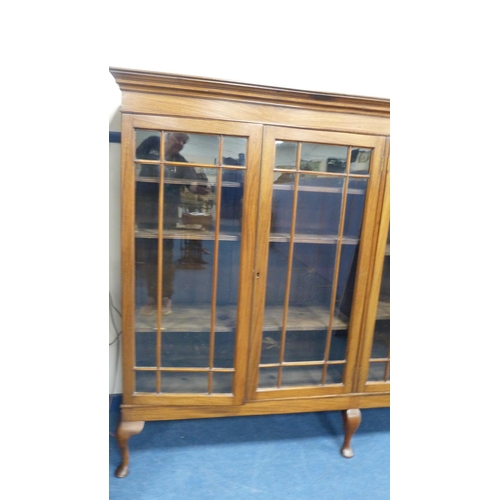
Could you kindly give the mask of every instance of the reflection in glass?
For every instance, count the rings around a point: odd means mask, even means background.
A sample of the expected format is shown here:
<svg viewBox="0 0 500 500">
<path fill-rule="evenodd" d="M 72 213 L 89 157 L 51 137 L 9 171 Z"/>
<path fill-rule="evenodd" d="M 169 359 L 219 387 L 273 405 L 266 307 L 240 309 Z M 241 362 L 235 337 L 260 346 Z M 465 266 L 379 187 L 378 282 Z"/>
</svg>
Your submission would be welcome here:
<svg viewBox="0 0 500 500">
<path fill-rule="evenodd" d="M 263 364 L 278 363 L 280 359 L 281 333 L 281 331 L 265 331 L 263 336 L 262 343 L 261 358 L 260 363 Z M 268 312 L 266 309 L 266 314 Z"/>
<path fill-rule="evenodd" d="M 143 130 L 136 130 L 136 143 L 137 147 L 135 155 L 137 159 L 158 161 L 160 157 L 160 140 L 161 134 L 159 131 Z"/>
<path fill-rule="evenodd" d="M 323 144 L 317 144 L 303 143 L 301 149 L 300 170 L 306 171 L 345 173 L 346 169 L 348 148 L 344 146 L 339 146 Z"/>
<path fill-rule="evenodd" d="M 278 380 L 278 367 L 272 367 L 270 368 L 260 368 L 259 373 L 259 388 L 276 388 Z"/>
<path fill-rule="evenodd" d="M 275 168 L 279 169 L 296 170 L 297 154 L 297 142 L 292 142 L 282 141 L 278 140 L 280 141 L 276 141 L 275 158 Z"/>
<path fill-rule="evenodd" d="M 190 163 L 210 165 L 219 164 L 219 147 L 220 137 L 216 135 L 194 134 L 189 132 L 188 136 L 189 138 L 183 147 L 182 154 Z M 167 154 L 166 159 L 171 159 L 175 161 L 179 161 L 172 158 L 170 158 Z"/>
<path fill-rule="evenodd" d="M 352 150 L 351 157 L 351 161 L 350 172 L 356 174 L 368 174 L 369 170 L 371 155 L 371 149 L 356 148 Z"/>
<path fill-rule="evenodd" d="M 145 229 L 158 229 L 158 209 L 159 187 L 158 181 L 156 180 L 159 176 L 160 169 L 159 165 L 137 164 L 137 170 L 139 173 L 140 177 L 137 177 L 136 186 L 135 213 L 135 222 L 136 228 Z"/>
<path fill-rule="evenodd" d="M 244 189 L 247 138 L 178 132 L 136 129 L 135 187 L 135 236 L 136 278 L 135 282 L 136 322 L 135 354 L 137 367 L 136 380 L 138 391 L 157 392 L 157 381 L 161 380 L 161 392 L 206 394 L 211 386 L 211 393 L 231 393 L 234 371 L 234 359 L 240 267 L 242 206 Z"/>
<path fill-rule="evenodd" d="M 247 145 L 247 139 L 238 137 L 227 136 L 223 136 L 223 158 L 222 165 L 228 165 L 243 166 L 245 165 L 245 161 Z"/>
<path fill-rule="evenodd" d="M 175 208 L 172 212 L 172 216 L 175 220 L 175 224 L 169 226 L 170 229 L 178 228 L 199 231 L 213 230 L 213 226 L 216 210 L 215 204 L 217 185 L 217 170 L 212 168 L 199 169 L 192 167 L 178 167 L 178 170 L 185 171 L 178 174 L 177 179 L 192 179 L 189 183 L 176 184 L 169 199 Z M 179 197 L 174 199 L 175 189 L 180 189 Z"/>
</svg>

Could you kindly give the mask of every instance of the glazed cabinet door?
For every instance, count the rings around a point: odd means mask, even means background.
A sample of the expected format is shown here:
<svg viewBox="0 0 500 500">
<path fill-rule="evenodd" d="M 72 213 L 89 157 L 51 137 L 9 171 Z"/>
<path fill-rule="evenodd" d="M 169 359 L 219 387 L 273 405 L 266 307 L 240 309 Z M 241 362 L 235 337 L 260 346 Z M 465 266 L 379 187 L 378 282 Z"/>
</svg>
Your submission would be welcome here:
<svg viewBox="0 0 500 500">
<path fill-rule="evenodd" d="M 381 209 L 381 221 L 377 241 L 373 274 L 365 317 L 362 328 L 364 332 L 364 342 L 361 350 L 359 388 L 359 392 L 389 392 L 390 388 L 390 228 L 389 224 L 390 216 L 390 173 L 388 168 L 385 180 L 384 194 Z"/>
<path fill-rule="evenodd" d="M 123 272 L 124 404 L 213 405 L 241 404 L 244 396 L 250 321 L 251 287 L 255 245 L 256 207 L 259 175 L 262 127 L 247 124 L 124 114 L 122 125 L 122 149 Z"/>
<path fill-rule="evenodd" d="M 376 211 L 385 143 L 383 137 L 275 127 L 265 127 L 260 191 L 256 263 L 254 285 L 254 303 L 248 391 L 248 399 L 271 399 L 285 397 L 317 396 L 352 393 L 370 260 L 376 224 Z"/>
</svg>

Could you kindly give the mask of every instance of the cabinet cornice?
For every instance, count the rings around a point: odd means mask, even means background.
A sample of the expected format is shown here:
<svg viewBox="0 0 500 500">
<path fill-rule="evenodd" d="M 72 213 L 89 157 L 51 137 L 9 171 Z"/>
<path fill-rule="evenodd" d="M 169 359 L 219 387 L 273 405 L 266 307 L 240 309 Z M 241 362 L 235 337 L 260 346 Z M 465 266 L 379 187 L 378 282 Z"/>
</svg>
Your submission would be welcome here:
<svg viewBox="0 0 500 500">
<path fill-rule="evenodd" d="M 202 97 L 206 99 L 222 99 L 243 102 L 296 107 L 306 109 L 335 112 L 353 113 L 372 116 L 389 117 L 390 113 L 390 99 L 355 96 L 323 92 L 295 90 L 277 87 L 247 84 L 214 79 L 155 72 L 109 67 L 110 71 L 122 91 L 193 97 Z"/>
</svg>

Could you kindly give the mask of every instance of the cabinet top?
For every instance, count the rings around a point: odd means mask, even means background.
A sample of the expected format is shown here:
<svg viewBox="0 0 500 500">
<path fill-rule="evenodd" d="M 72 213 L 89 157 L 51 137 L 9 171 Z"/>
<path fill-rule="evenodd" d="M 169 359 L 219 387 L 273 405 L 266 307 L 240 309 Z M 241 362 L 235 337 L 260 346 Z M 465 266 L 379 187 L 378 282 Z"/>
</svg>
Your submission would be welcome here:
<svg viewBox="0 0 500 500">
<path fill-rule="evenodd" d="M 390 114 L 390 99 L 346 95 L 340 94 L 299 90 L 234 82 L 215 79 L 156 72 L 109 67 L 110 71 L 122 91 L 169 95 L 197 97 L 231 100 L 235 100 L 241 102 L 256 103 L 296 107 L 323 111 L 351 113 L 384 117 L 388 118 Z"/>
</svg>

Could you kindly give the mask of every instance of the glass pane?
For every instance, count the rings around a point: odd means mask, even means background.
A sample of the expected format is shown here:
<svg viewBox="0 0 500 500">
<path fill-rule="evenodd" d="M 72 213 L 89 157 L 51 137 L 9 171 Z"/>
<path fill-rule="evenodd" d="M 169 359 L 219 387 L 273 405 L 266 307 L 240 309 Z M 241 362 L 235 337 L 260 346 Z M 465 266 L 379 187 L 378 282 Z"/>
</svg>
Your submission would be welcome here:
<svg viewBox="0 0 500 500">
<path fill-rule="evenodd" d="M 159 165 L 147 164 L 136 164 L 136 170 L 137 174 L 136 181 L 135 220 L 135 226 L 139 229 L 158 229 L 159 193 L 159 186 L 158 181 L 160 169 Z"/>
<path fill-rule="evenodd" d="M 234 336 L 236 329 L 237 307 L 238 302 L 239 286 L 240 249 L 240 240 L 235 241 L 220 241 L 219 246 L 219 253 L 217 279 L 215 326 L 217 332 L 223 332 L 229 334 L 228 338 Z M 221 340 L 225 335 L 221 335 Z M 230 341 L 234 342 L 234 338 Z"/>
<path fill-rule="evenodd" d="M 163 372 L 161 376 L 161 391 L 164 393 L 197 393 L 206 394 L 208 390 L 208 373 L 190 372 Z"/>
<path fill-rule="evenodd" d="M 340 263 L 338 274 L 338 281 L 335 305 L 336 314 L 338 314 L 340 318 L 346 321 L 350 317 L 352 306 L 352 302 L 354 294 L 355 276 L 356 272 L 358 255 L 358 246 L 353 244 L 344 244 L 342 247 Z"/>
<path fill-rule="evenodd" d="M 289 248 L 289 243 L 285 243 L 280 241 L 272 241 L 269 245 L 268 270 L 267 279 L 267 288 L 270 292 L 266 294 L 266 306 L 272 307 L 274 312 L 270 312 L 270 316 L 264 326 L 264 330 L 271 330 L 282 325 L 283 302 L 285 297 Z M 276 305 L 279 310 L 274 310 Z"/>
<path fill-rule="evenodd" d="M 276 388 L 278 379 L 278 367 L 273 367 L 271 368 L 260 368 L 259 373 L 259 387 L 264 388 Z"/>
<path fill-rule="evenodd" d="M 356 174 L 368 174 L 371 156 L 371 150 L 369 149 L 357 148 L 352 150 L 351 157 L 351 161 L 350 172 Z"/>
<path fill-rule="evenodd" d="M 158 268 L 158 240 L 153 237 L 139 237 L 135 240 L 136 270 L 135 290 L 136 310 L 135 320 L 136 324 L 136 330 L 145 331 L 150 331 L 156 328 L 156 312 Z"/>
<path fill-rule="evenodd" d="M 345 238 L 352 238 L 357 241 L 360 236 L 362 223 L 363 219 L 366 194 L 368 179 L 349 179 L 346 206 L 346 211 L 344 227 L 344 234 Z"/>
<path fill-rule="evenodd" d="M 165 225 L 165 229 L 181 229 L 199 231 L 208 231 L 214 229 L 216 191 L 217 187 L 216 183 L 217 175 L 216 169 L 199 169 L 192 167 L 167 167 L 168 169 L 172 168 L 172 179 L 166 180 L 165 189 L 165 204 L 169 204 L 169 208 L 165 208 L 165 216 L 168 217 L 169 224 Z"/>
<path fill-rule="evenodd" d="M 245 161 L 247 145 L 247 139 L 238 137 L 224 136 L 223 139 L 223 165 L 245 166 Z"/>
<path fill-rule="evenodd" d="M 220 231 L 236 233 L 241 236 L 241 222 L 242 216 L 245 175 L 244 170 L 237 170 L 223 169 L 222 174 L 221 200 L 220 215 Z"/>
<path fill-rule="evenodd" d="M 347 154 L 348 148 L 344 146 L 340 146 L 320 144 L 311 144 L 305 143 L 302 144 L 300 165 L 300 169 L 304 171 L 327 172 L 346 173 Z"/>
<path fill-rule="evenodd" d="M 261 361 L 260 359 L 261 364 L 265 364 L 278 363 L 280 358 L 281 335 L 281 331 L 272 331 L 270 332 L 265 332 L 262 342 Z M 266 316 L 268 311 L 266 308 Z"/>
<path fill-rule="evenodd" d="M 212 382 L 212 393 L 232 393 L 233 373 L 218 372 L 214 372 Z"/>
<path fill-rule="evenodd" d="M 275 168 L 280 169 L 296 170 L 297 156 L 297 143 L 293 142 L 281 141 L 276 141 L 275 158 Z M 282 175 L 280 174 L 275 175 L 275 179 L 277 179 Z M 286 177 L 287 173 L 283 175 Z"/>
<path fill-rule="evenodd" d="M 387 362 L 370 362 L 368 380 L 373 382 L 377 381 L 378 382 L 389 381 L 390 379 L 389 367 Z"/>
<path fill-rule="evenodd" d="M 295 235 L 306 234 L 327 235 L 331 238 L 338 234 L 345 179 L 318 175 L 300 175 L 297 199 L 297 210 L 295 222 Z M 293 217 L 293 211 L 295 174 L 282 174 L 287 176 L 286 183 L 282 176 L 280 183 L 275 182 L 273 188 L 272 211 L 272 219 L 271 226 L 272 232 L 290 234 Z"/>
<path fill-rule="evenodd" d="M 162 333 L 162 342 L 161 365 L 164 367 L 194 367 L 205 368 L 209 366 L 209 332 L 179 332 L 175 333 Z"/>
<path fill-rule="evenodd" d="M 321 384 L 323 368 L 323 366 L 283 366 L 282 382 L 282 386 L 292 386 L 315 385 Z"/>
<path fill-rule="evenodd" d="M 220 137 L 216 135 L 210 135 L 189 133 L 185 134 L 173 133 L 166 132 L 166 147 L 165 152 L 166 156 L 166 160 L 179 161 L 186 161 L 190 163 L 198 164 L 215 165 L 219 164 L 219 147 Z M 181 160 L 176 156 L 182 150 Z M 179 150 L 180 144 L 184 140 L 186 141 Z"/>
<path fill-rule="evenodd" d="M 180 331 L 184 332 L 203 331 L 210 331 L 211 325 L 211 309 L 213 269 L 214 241 L 191 239 L 180 239 L 170 240 L 164 239 L 166 249 L 163 255 L 162 293 L 163 297 L 163 304 L 162 327 L 168 331 Z M 170 253 L 167 249 L 171 247 L 174 250 Z"/>
<path fill-rule="evenodd" d="M 310 234 L 334 236 L 338 234 L 340 220 L 343 191 L 345 179 L 318 175 L 301 175 L 299 181 L 299 190 L 297 202 L 296 229 L 296 234 Z"/>
<path fill-rule="evenodd" d="M 326 340 L 326 330 L 318 331 L 311 330 L 309 331 L 288 331 L 286 336 L 285 349 L 285 362 L 302 361 L 320 361 L 324 359 Z"/>
<path fill-rule="evenodd" d="M 338 364 L 334 365 L 329 365 L 327 369 L 327 377 L 325 383 L 330 384 L 338 384 L 342 383 L 343 372 L 345 364 Z"/>
<path fill-rule="evenodd" d="M 156 354 L 156 348 L 157 336 L 156 332 L 141 332 L 136 335 L 136 341 L 135 352 L 136 358 L 135 365 L 139 367 L 157 367 Z"/>
<path fill-rule="evenodd" d="M 214 359 L 213 366 L 217 368 L 230 368 L 234 367 L 235 332 L 236 331 L 231 331 L 227 332 L 216 332 L 215 338 Z"/>
<path fill-rule="evenodd" d="M 273 187 L 272 203 L 271 226 L 271 232 L 276 233 L 282 233 L 283 236 L 289 236 L 291 228 L 293 210 L 294 186 L 295 178 L 296 174 L 282 174 L 288 177 L 285 179 L 277 178 Z"/>
<path fill-rule="evenodd" d="M 331 361 L 344 360 L 346 355 L 347 339 L 347 330 L 337 330 L 333 332 L 331 340 L 329 357 L 327 358 Z"/>
<path fill-rule="evenodd" d="M 154 160 L 158 161 L 160 157 L 160 140 L 161 134 L 159 131 L 145 130 L 136 130 L 136 159 Z"/>
<path fill-rule="evenodd" d="M 376 325 L 372 347 L 371 358 L 388 358 L 390 346 L 389 345 L 389 340 L 390 324 L 389 320 L 377 320 Z"/>
<path fill-rule="evenodd" d="M 156 393 L 156 371 L 135 371 L 136 381 L 136 392 L 145 392 Z"/>
</svg>

